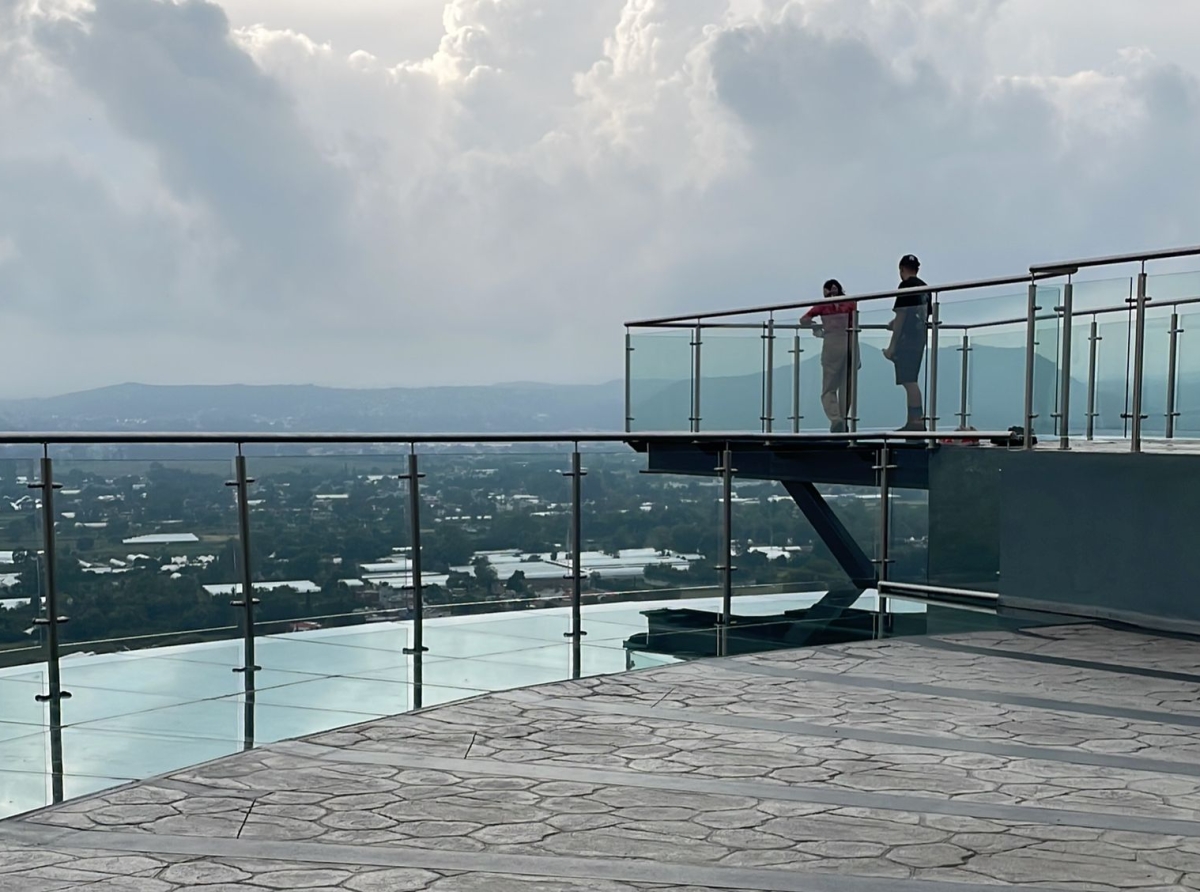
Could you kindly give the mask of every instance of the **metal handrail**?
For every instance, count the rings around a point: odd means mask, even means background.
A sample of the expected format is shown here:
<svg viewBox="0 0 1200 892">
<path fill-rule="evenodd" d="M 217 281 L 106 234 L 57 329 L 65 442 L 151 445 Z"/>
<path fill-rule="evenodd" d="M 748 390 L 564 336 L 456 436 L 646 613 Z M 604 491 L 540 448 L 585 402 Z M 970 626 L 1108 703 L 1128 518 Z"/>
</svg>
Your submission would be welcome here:
<svg viewBox="0 0 1200 892">
<path fill-rule="evenodd" d="M 626 327 L 649 327 L 690 321 L 695 323 L 701 320 L 760 313 L 769 313 L 808 308 L 826 303 L 825 299 L 791 302 L 728 310 L 694 313 L 626 322 Z M 1050 277 L 1050 275 L 1025 273 L 1020 275 L 966 281 L 943 284 L 930 284 L 919 290 L 928 293 L 943 293 L 1022 284 Z M 838 296 L 839 302 L 860 302 L 899 297 L 914 292 L 912 288 L 898 288 L 855 295 Z"/>
<path fill-rule="evenodd" d="M 650 327 L 693 331 L 698 327 L 704 330 L 735 330 L 760 331 L 765 323 L 701 323 L 665 322 L 661 323 L 627 323 L 628 327 Z M 1028 322 L 1025 316 L 970 323 L 941 322 L 942 329 L 965 331 L 996 326 Z M 1128 302 L 1122 305 L 1077 309 L 1073 313 L 1074 317 L 1130 311 L 1131 307 Z M 1181 306 L 1200 303 L 1200 297 L 1168 299 L 1155 299 L 1150 295 L 1147 302 L 1154 307 Z M 774 326 L 777 331 L 805 331 L 808 327 L 795 323 L 775 322 Z M 884 325 L 861 325 L 860 329 L 886 329 Z M 846 300 L 864 300 L 872 298 L 863 297 Z M 942 306 L 958 306 L 962 304 L 949 303 Z M 1052 313 L 1038 318 L 1053 318 Z M 1086 280 L 1075 284 L 1087 284 Z M 825 302 L 820 300 L 813 305 Z M 1007 297 L 1015 298 L 1015 294 Z"/>
<path fill-rule="evenodd" d="M 0 445 L 101 445 L 137 444 L 180 445 L 221 444 L 235 446 L 261 444 L 397 444 L 576 443 L 645 443 L 686 441 L 697 444 L 758 443 L 765 445 L 819 441 L 916 441 L 936 439 L 937 432 L 879 431 L 853 434 L 725 431 L 703 432 L 563 432 L 541 433 L 454 433 L 447 434 L 322 432 L 296 433 L 258 432 L 0 432 Z M 1007 436 L 1008 432 L 972 432 L 970 437 L 980 439 Z"/>
<path fill-rule="evenodd" d="M 1200 246 L 1190 246 L 1117 255 L 1105 256 L 1030 265 L 1030 275 L 1049 276 L 1059 276 L 1072 274 L 1080 269 L 1129 263 L 1136 263 L 1190 256 L 1200 256 Z"/>
</svg>

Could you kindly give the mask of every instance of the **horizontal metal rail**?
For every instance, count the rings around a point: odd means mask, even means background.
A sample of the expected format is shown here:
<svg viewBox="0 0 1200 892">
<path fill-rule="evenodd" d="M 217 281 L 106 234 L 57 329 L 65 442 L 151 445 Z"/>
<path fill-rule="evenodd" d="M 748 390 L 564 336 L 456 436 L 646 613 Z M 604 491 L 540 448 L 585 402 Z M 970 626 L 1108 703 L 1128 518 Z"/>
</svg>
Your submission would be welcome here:
<svg viewBox="0 0 1200 892">
<path fill-rule="evenodd" d="M 697 322 L 701 320 L 753 314 L 779 312 L 807 308 L 827 303 L 824 299 L 790 302 L 727 310 L 685 314 L 627 322 L 626 327 L 655 326 L 688 321 Z M 1026 285 L 1033 279 L 1047 278 L 1047 275 L 1026 273 L 1020 275 L 923 286 L 919 291 L 929 293 L 944 293 L 1020 284 Z M 892 298 L 913 293 L 913 288 L 899 288 L 855 295 L 839 296 L 838 302 L 861 302 Z"/>
<path fill-rule="evenodd" d="M 990 601 L 998 601 L 999 595 L 995 593 L 973 590 L 930 585 L 929 584 L 888 581 L 880 581 L 878 588 L 885 589 L 891 592 L 935 595 L 958 598 L 969 598 Z"/>
<path fill-rule="evenodd" d="M 939 327 L 944 330 L 969 331 L 999 326 L 1027 323 L 1027 317 L 1023 315 L 999 319 L 969 323 L 957 322 L 940 322 Z M 1076 318 L 1086 316 L 1130 312 L 1131 308 L 1129 304 L 1092 308 L 1076 308 L 1072 315 Z M 763 323 L 701 323 L 700 327 L 705 330 L 747 330 L 760 331 Z M 1200 297 L 1165 299 L 1154 299 L 1152 295 L 1148 299 L 1153 308 L 1176 307 L 1200 303 Z M 665 323 L 651 327 L 693 332 L 698 326 L 694 323 Z M 776 331 L 811 331 L 811 326 L 777 322 L 775 326 Z M 860 330 L 887 330 L 887 325 L 860 325 Z M 955 307 L 967 305 L 972 302 L 942 303 L 942 307 Z M 1048 313 L 1037 317 L 1041 320 L 1055 319 L 1058 314 Z M 1085 281 L 1076 283 L 1077 286 L 1089 284 Z M 628 323 L 632 327 L 641 323 Z"/>
<path fill-rule="evenodd" d="M 766 445 L 820 441 L 853 442 L 920 442 L 939 438 L 936 432 L 881 431 L 846 434 L 818 433 L 690 432 L 566 432 L 544 433 L 375 433 L 319 432 L 297 433 L 260 432 L 118 432 L 0 432 L 0 445 L 101 445 L 137 444 L 180 445 L 225 444 L 233 446 L 259 444 L 335 444 L 339 445 L 400 444 L 411 445 L 448 443 L 457 444 L 558 443 L 645 443 L 686 441 L 697 444 L 749 443 Z M 963 432 L 955 437 L 981 440 L 1010 435 L 1006 432 Z"/>
<path fill-rule="evenodd" d="M 1190 256 L 1200 256 L 1200 246 L 1190 246 L 1133 253 L 1036 264 L 1030 266 L 1030 273 L 1034 275 L 1053 275 L 1058 276 L 1071 274 L 1079 269 L 1141 262 Z"/>
</svg>

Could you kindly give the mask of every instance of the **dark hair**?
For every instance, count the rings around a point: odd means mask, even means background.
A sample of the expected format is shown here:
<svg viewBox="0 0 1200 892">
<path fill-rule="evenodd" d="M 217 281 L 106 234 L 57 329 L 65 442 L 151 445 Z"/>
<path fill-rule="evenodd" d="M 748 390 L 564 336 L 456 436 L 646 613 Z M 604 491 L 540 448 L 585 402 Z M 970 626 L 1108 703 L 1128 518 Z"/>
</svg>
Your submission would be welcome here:
<svg viewBox="0 0 1200 892">
<path fill-rule="evenodd" d="M 823 286 L 823 290 L 832 290 L 837 295 L 844 295 L 845 291 L 839 281 L 835 279 L 828 279 Z"/>
<path fill-rule="evenodd" d="M 900 259 L 899 264 L 900 268 L 910 269 L 914 271 L 919 271 L 920 267 L 920 261 L 914 254 L 906 254 Z"/>
</svg>

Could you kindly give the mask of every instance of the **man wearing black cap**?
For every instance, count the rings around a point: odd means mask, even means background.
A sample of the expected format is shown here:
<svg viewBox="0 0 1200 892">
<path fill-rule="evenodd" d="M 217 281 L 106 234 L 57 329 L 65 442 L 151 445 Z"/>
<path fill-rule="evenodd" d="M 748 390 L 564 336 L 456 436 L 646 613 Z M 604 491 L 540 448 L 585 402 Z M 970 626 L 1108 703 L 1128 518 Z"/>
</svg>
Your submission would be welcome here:
<svg viewBox="0 0 1200 892">
<path fill-rule="evenodd" d="M 904 388 L 907 401 L 907 420 L 901 431 L 925 431 L 923 400 L 919 380 L 927 336 L 926 322 L 930 295 L 922 290 L 897 297 L 894 305 L 895 317 L 889 325 L 892 333 L 890 343 L 882 354 L 895 365 L 895 382 Z M 920 265 L 918 257 L 907 253 L 899 262 L 900 288 L 924 288 L 927 284 L 917 276 Z"/>
</svg>

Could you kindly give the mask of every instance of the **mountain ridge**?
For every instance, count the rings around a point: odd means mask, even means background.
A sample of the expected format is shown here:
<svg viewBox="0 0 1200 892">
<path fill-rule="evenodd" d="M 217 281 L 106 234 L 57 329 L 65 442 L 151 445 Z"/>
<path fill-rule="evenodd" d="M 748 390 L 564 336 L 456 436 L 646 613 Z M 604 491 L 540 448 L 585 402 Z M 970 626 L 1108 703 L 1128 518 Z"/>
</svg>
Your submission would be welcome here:
<svg viewBox="0 0 1200 892">
<path fill-rule="evenodd" d="M 477 430 L 485 431 L 537 432 L 556 430 L 616 430 L 623 426 L 623 384 L 619 380 L 596 384 L 551 384 L 539 382 L 517 382 L 483 385 L 448 385 L 425 387 L 337 388 L 311 384 L 258 385 L 232 384 L 165 385 L 130 382 L 47 397 L 0 400 L 0 419 L 9 430 L 170 430 L 187 431 L 256 430 L 457 432 Z"/>
</svg>

